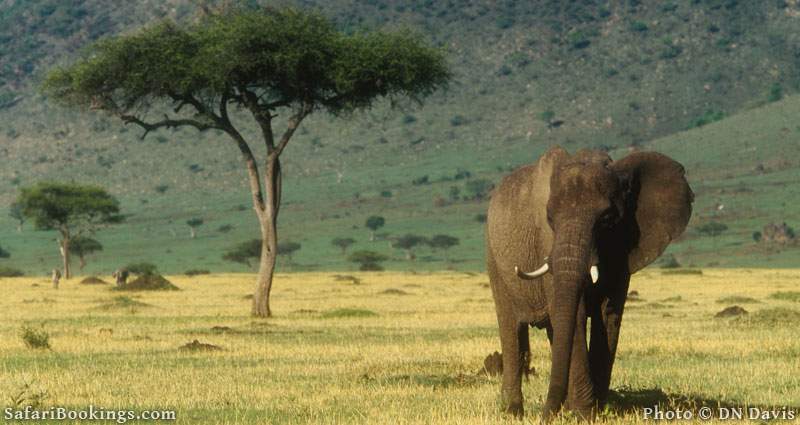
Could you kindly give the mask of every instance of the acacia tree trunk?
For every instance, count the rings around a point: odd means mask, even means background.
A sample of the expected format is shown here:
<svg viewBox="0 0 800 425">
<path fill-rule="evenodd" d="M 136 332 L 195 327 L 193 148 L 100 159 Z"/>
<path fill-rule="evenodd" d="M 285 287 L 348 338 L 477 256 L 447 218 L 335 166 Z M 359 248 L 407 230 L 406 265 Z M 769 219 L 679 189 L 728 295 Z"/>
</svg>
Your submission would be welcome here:
<svg viewBox="0 0 800 425">
<path fill-rule="evenodd" d="M 82 272 L 86 264 L 85 257 L 82 255 L 80 255 L 79 258 L 79 270 Z"/>
<path fill-rule="evenodd" d="M 69 245 L 70 241 L 70 237 L 68 233 L 64 232 L 62 235 L 62 239 L 60 242 L 60 252 L 62 257 L 63 267 L 64 273 L 63 274 L 65 279 L 71 279 L 70 260 Z"/>
<path fill-rule="evenodd" d="M 190 237 L 193 239 L 197 238 L 196 237 L 196 232 L 195 228 L 190 226 Z"/>
<path fill-rule="evenodd" d="M 266 199 L 264 199 L 264 210 L 257 209 L 262 237 L 262 245 L 259 269 L 253 300 L 252 315 L 258 317 L 271 317 L 270 296 L 277 256 L 277 216 L 279 208 L 281 183 L 280 174 L 280 166 L 277 155 L 268 155 L 264 179 Z"/>
</svg>

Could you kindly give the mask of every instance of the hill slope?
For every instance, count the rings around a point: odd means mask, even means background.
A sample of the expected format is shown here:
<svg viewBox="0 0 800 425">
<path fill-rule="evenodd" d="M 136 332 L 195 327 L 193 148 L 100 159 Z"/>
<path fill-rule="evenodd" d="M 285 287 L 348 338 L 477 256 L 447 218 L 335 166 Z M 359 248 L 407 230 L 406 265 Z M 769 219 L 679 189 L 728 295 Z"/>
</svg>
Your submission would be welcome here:
<svg viewBox="0 0 800 425">
<path fill-rule="evenodd" d="M 392 254 L 391 268 L 442 268 L 445 254 L 421 250 L 416 263 L 408 263 L 384 241 L 369 243 L 363 223 L 368 214 L 386 215 L 386 233 L 450 233 L 462 240 L 448 255 L 454 268 L 482 268 L 482 227 L 474 218 L 486 209 L 481 201 L 449 200 L 456 186 L 464 198 L 467 180 L 496 180 L 516 166 L 532 161 L 551 144 L 560 144 L 571 150 L 587 146 L 611 150 L 618 158 L 632 145 L 671 153 L 686 164 L 698 197 L 692 227 L 710 220 L 723 220 L 732 228 L 716 240 L 697 237 L 691 228 L 685 241 L 672 248 L 682 263 L 759 264 L 788 265 L 791 251 L 776 253 L 753 248 L 748 235 L 768 221 L 797 220 L 797 209 L 783 204 L 787 181 L 796 175 L 797 163 L 787 152 L 798 147 L 797 127 L 788 119 L 800 109 L 797 97 L 760 107 L 796 90 L 800 77 L 798 12 L 791 4 L 703 0 L 666 2 L 370 1 L 302 1 L 303 6 L 320 8 L 347 31 L 404 25 L 417 29 L 448 50 L 457 77 L 448 92 L 435 95 L 424 108 L 392 112 L 385 105 L 345 121 L 321 115 L 310 118 L 287 150 L 285 203 L 280 222 L 281 237 L 303 243 L 292 268 L 350 268 L 329 240 L 337 235 L 357 238 L 356 248 L 374 249 Z M 111 4 L 99 1 L 5 1 L 0 17 L 0 171 L 0 208 L 5 209 L 21 187 L 46 178 L 102 184 L 122 199 L 131 222 L 97 235 L 107 248 L 89 267 L 96 270 L 139 259 L 156 261 L 165 270 L 175 272 L 200 266 L 214 270 L 244 270 L 219 259 L 224 248 L 257 234 L 236 149 L 223 136 L 186 130 L 160 132 L 139 140 L 140 131 L 104 117 L 56 108 L 35 92 L 38 81 L 50 66 L 73 59 L 83 45 L 104 35 L 132 31 L 159 18 L 197 19 L 194 3 L 181 0 Z M 10 262 L 31 272 L 44 272 L 53 266 L 56 253 L 51 234 L 27 230 L 19 235 L 5 213 L 0 219 L 0 245 L 13 253 Z M 189 239 L 185 220 L 198 215 L 207 221 L 196 240 Z M 687 132 L 681 131 L 732 115 L 736 116 Z M 228 223 L 234 227 L 228 234 L 217 230 Z M 254 138 L 257 130 L 248 126 L 245 135 Z"/>
</svg>

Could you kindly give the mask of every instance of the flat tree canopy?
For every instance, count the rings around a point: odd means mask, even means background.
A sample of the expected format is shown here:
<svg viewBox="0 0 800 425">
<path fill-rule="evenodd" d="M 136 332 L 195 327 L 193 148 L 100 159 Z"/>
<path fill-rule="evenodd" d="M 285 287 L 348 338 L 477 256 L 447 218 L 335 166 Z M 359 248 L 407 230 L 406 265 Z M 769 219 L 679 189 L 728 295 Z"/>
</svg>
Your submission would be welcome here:
<svg viewBox="0 0 800 425">
<path fill-rule="evenodd" d="M 166 22 L 146 28 L 138 33 L 105 39 L 94 45 L 81 60 L 71 66 L 54 70 L 46 78 L 43 87 L 45 94 L 66 105 L 101 110 L 144 128 L 144 136 L 156 129 L 190 126 L 202 131 L 215 129 L 227 134 L 242 155 L 249 179 L 249 186 L 262 237 L 261 258 L 252 311 L 255 316 L 270 316 L 269 299 L 277 252 L 277 225 L 282 183 L 279 157 L 305 117 L 316 111 L 325 111 L 335 116 L 370 107 L 379 99 L 420 101 L 448 83 L 450 73 L 442 51 L 428 44 L 418 35 L 405 31 L 346 34 L 337 30 L 333 23 L 318 13 L 272 8 L 259 11 L 237 11 L 212 16 L 187 26 Z M 267 152 L 263 162 L 257 161 L 253 149 L 228 112 L 231 107 L 249 114 L 258 126 Z M 282 133 L 275 133 L 273 126 L 279 110 L 285 110 L 280 121 L 285 127 Z"/>
</svg>

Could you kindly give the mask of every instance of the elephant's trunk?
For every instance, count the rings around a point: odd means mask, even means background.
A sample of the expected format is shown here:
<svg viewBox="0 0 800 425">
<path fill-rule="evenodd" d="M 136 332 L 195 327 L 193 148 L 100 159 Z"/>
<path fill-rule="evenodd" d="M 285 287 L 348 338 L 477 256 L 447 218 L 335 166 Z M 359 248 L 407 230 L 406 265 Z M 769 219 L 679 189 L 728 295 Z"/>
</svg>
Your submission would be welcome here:
<svg viewBox="0 0 800 425">
<path fill-rule="evenodd" d="M 576 326 L 577 311 L 590 265 L 593 223 L 589 220 L 571 220 L 554 229 L 556 236 L 551 254 L 554 280 L 554 294 L 550 314 L 550 319 L 553 330 L 550 384 L 544 410 L 544 418 L 546 422 L 557 414 L 566 398 L 568 391 L 571 357 Z"/>
</svg>

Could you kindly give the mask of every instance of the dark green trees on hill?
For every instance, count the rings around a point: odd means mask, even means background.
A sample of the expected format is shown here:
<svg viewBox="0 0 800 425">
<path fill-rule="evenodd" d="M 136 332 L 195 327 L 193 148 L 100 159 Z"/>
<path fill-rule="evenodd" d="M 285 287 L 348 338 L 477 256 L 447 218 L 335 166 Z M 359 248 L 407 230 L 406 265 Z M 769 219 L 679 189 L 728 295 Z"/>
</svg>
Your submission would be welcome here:
<svg viewBox="0 0 800 425">
<path fill-rule="evenodd" d="M 83 59 L 68 67 L 55 70 L 49 74 L 44 85 L 45 93 L 64 104 L 103 111 L 144 129 L 144 136 L 154 130 L 187 126 L 202 131 L 213 129 L 227 135 L 242 158 L 262 236 L 260 266 L 252 307 L 253 316 L 270 317 L 269 299 L 277 252 L 277 224 L 282 186 L 280 156 L 305 118 L 316 111 L 326 111 L 336 115 L 367 108 L 380 98 L 420 100 L 447 83 L 450 73 L 442 52 L 415 35 L 405 32 L 341 33 L 329 20 L 318 14 L 288 9 L 226 13 L 208 17 L 187 27 L 167 22 L 147 28 L 134 34 L 107 38 L 94 45 Z M 259 128 L 265 155 L 260 159 L 230 115 L 241 110 L 248 114 Z M 283 132 L 276 132 L 276 124 L 283 125 Z"/>
<path fill-rule="evenodd" d="M 370 216 L 366 221 L 365 225 L 370 231 L 370 241 L 375 241 L 375 232 L 379 229 L 385 225 L 385 218 L 381 216 Z"/>
<path fill-rule="evenodd" d="M 102 226 L 121 222 L 124 218 L 119 212 L 119 201 L 100 187 L 57 183 L 40 183 L 34 186 L 22 189 L 17 201 L 21 206 L 24 215 L 32 220 L 38 230 L 54 230 L 58 232 L 59 236 L 58 242 L 64 270 L 63 274 L 66 279 L 71 278 L 70 265 L 71 242 L 76 238 L 91 234 Z"/>
</svg>

